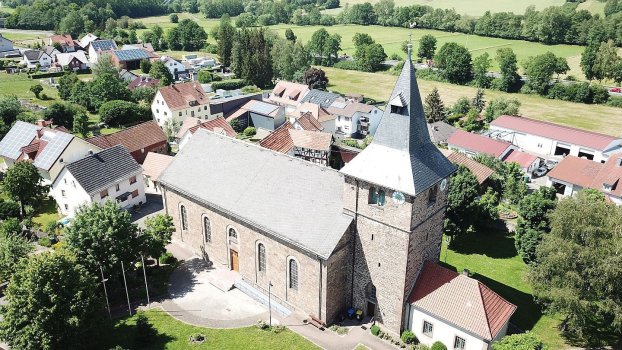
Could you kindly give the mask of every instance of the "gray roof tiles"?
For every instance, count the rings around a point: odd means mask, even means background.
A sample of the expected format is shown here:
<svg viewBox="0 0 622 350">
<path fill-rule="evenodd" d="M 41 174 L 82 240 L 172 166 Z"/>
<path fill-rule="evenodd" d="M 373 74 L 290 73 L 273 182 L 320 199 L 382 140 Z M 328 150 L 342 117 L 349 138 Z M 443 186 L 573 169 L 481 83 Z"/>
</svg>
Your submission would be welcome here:
<svg viewBox="0 0 622 350">
<path fill-rule="evenodd" d="M 118 145 L 66 165 L 67 170 L 71 173 L 88 194 L 92 194 L 102 189 L 110 186 L 133 175 L 136 175 L 142 172 L 142 168 L 122 145 Z"/>
<path fill-rule="evenodd" d="M 175 158 L 158 180 L 167 187 L 181 193 L 240 220 L 272 236 L 326 259 L 328 258 L 351 223 L 353 218 L 343 214 L 342 196 L 344 183 L 343 176 L 336 171 L 253 145 L 200 129 Z"/>
<path fill-rule="evenodd" d="M 308 102 L 320 105 L 321 107 L 326 108 L 330 107 L 336 99 L 340 98 L 341 96 L 337 94 L 325 91 L 314 89 L 312 89 L 305 95 L 301 101 L 301 103 Z"/>
</svg>

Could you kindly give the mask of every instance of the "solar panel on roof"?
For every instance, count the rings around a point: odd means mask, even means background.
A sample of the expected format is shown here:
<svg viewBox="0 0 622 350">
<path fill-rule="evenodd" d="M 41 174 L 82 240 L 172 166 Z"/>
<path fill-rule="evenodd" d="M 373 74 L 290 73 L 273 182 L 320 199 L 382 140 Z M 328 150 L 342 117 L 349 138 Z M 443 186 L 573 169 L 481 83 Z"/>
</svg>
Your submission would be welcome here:
<svg viewBox="0 0 622 350">
<path fill-rule="evenodd" d="M 118 50 L 114 51 L 115 55 L 118 57 L 119 61 L 129 61 L 146 59 L 150 58 L 150 56 L 148 52 L 142 49 L 130 49 L 126 50 Z"/>
<path fill-rule="evenodd" d="M 41 153 L 37 155 L 34 164 L 37 167 L 44 169 L 49 169 L 54 163 L 58 158 L 67 146 L 71 140 L 72 140 L 73 136 L 69 134 L 61 132 L 57 132 L 50 135 L 44 135 L 43 139 L 47 141 L 48 143 Z"/>
<path fill-rule="evenodd" d="M 37 126 L 32 124 L 26 123 L 21 121 L 17 121 L 0 143 L 0 155 L 5 156 L 12 159 L 16 159 L 21 153 L 20 151 L 21 147 L 28 145 L 35 136 Z"/>
<path fill-rule="evenodd" d="M 114 41 L 112 40 L 99 40 L 91 42 L 91 46 L 96 50 L 99 50 L 104 51 L 116 49 L 117 47 Z"/>
<path fill-rule="evenodd" d="M 273 105 L 265 103 L 256 103 L 251 107 L 251 111 L 261 114 L 268 115 L 278 108 L 278 106 Z"/>
</svg>

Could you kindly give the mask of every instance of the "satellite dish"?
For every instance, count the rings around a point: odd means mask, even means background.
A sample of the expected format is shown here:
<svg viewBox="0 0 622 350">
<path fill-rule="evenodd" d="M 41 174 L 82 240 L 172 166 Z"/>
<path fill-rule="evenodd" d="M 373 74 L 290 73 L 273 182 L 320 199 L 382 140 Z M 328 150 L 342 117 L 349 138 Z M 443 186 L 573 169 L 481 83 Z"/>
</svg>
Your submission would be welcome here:
<svg viewBox="0 0 622 350">
<path fill-rule="evenodd" d="M 393 193 L 392 198 L 394 203 L 400 205 L 404 203 L 405 201 L 405 197 L 403 193 L 397 191 Z"/>
<path fill-rule="evenodd" d="M 443 179 L 441 182 L 440 187 L 441 191 L 445 191 L 445 190 L 447 187 L 447 179 Z"/>
</svg>

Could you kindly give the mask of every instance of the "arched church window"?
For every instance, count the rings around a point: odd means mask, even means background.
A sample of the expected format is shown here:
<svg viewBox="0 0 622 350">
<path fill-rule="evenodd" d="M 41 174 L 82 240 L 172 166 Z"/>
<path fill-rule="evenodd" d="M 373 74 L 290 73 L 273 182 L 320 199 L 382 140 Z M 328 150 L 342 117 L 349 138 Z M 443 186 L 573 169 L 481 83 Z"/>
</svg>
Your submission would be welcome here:
<svg viewBox="0 0 622 350">
<path fill-rule="evenodd" d="M 298 290 L 298 264 L 296 260 L 290 258 L 289 263 L 289 288 L 293 289 Z"/>
<path fill-rule="evenodd" d="M 228 236 L 232 241 L 237 242 L 238 238 L 238 234 L 236 230 L 232 227 L 231 226 L 228 230 Z"/>
<path fill-rule="evenodd" d="M 267 270 L 266 269 L 266 252 L 265 245 L 261 243 L 259 243 L 257 247 L 258 267 L 258 271 L 262 272 Z"/>
<path fill-rule="evenodd" d="M 205 216 L 203 219 L 203 226 L 204 236 L 205 242 L 211 242 L 211 224 L 209 218 Z"/>
<path fill-rule="evenodd" d="M 180 207 L 180 211 L 181 221 L 182 230 L 188 230 L 188 226 L 187 213 L 186 207 L 182 204 Z"/>
</svg>

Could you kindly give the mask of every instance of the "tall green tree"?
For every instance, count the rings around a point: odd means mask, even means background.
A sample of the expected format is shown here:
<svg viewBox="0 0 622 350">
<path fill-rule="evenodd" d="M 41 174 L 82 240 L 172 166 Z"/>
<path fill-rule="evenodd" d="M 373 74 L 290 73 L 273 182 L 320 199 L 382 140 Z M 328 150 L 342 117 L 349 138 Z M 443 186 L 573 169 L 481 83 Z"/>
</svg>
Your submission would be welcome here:
<svg viewBox="0 0 622 350">
<path fill-rule="evenodd" d="M 368 34 L 362 33 L 356 33 L 353 38 L 353 42 L 355 46 L 355 56 L 354 54 L 355 61 L 361 71 L 373 72 L 382 69 L 382 63 L 387 57 L 382 46 L 382 45 L 376 43 Z"/>
<path fill-rule="evenodd" d="M 73 128 L 73 124 L 75 116 L 81 113 L 83 114 L 85 113 L 84 108 L 78 105 L 66 102 L 55 102 L 48 107 L 43 113 L 43 119 L 48 121 L 52 121 L 54 125 L 62 126 L 70 130 Z"/>
<path fill-rule="evenodd" d="M 314 89 L 325 90 L 328 84 L 329 80 L 324 71 L 322 69 L 311 67 L 305 71 L 303 78 L 305 83 L 310 89 Z"/>
<path fill-rule="evenodd" d="M 509 92 L 514 92 L 518 90 L 520 86 L 520 77 L 517 72 L 518 68 L 516 55 L 511 48 L 502 48 L 497 50 L 496 56 L 496 60 L 499 64 L 501 76 L 498 88 L 502 91 Z"/>
<path fill-rule="evenodd" d="M 79 134 L 84 138 L 87 138 L 90 132 L 89 117 L 83 112 L 75 114 L 73 120 L 73 132 Z"/>
<path fill-rule="evenodd" d="M 622 344 L 622 271 L 622 254 L 622 237 L 619 232 L 619 224 L 622 219 L 622 212 L 620 208 L 606 202 L 603 195 L 597 191 L 583 190 L 575 197 L 561 199 L 551 217 L 551 232 L 543 237 L 536 254 L 537 264 L 532 266 L 529 276 L 537 300 L 546 307 L 547 311 L 562 315 L 568 332 L 585 341 L 590 346 L 612 345 L 616 347 Z"/>
<path fill-rule="evenodd" d="M 232 63 L 231 67 L 236 76 L 246 81 L 250 84 L 255 85 L 260 88 L 264 88 L 272 83 L 273 73 L 273 62 L 271 53 L 272 47 L 272 41 L 267 39 L 267 33 L 264 28 L 254 29 L 243 29 L 238 32 L 232 51 Z"/>
<path fill-rule="evenodd" d="M 301 43 L 278 38 L 274 41 L 271 53 L 273 60 L 273 65 L 274 77 L 278 79 L 289 80 L 289 81 L 302 79 L 304 72 L 310 67 L 311 58 L 308 52 Z"/>
<path fill-rule="evenodd" d="M 594 77 L 600 81 L 604 79 L 613 79 L 616 73 L 615 70 L 618 64 L 621 60 L 617 52 L 618 50 L 613 41 L 609 40 L 608 42 L 601 43 L 596 55 L 593 66 Z"/>
<path fill-rule="evenodd" d="M 486 107 L 485 112 L 485 118 L 488 123 L 495 119 L 499 116 L 504 115 L 513 115 L 515 116 L 521 114 L 519 112 L 521 104 L 519 100 L 515 98 L 509 98 L 499 97 L 499 98 L 491 100 Z"/>
<path fill-rule="evenodd" d="M 77 74 L 73 73 L 66 74 L 59 78 L 58 83 L 58 90 L 60 98 L 64 100 L 69 100 L 71 97 L 71 92 L 73 87 L 79 80 Z"/>
<path fill-rule="evenodd" d="M 16 266 L 20 259 L 27 257 L 34 249 L 34 247 L 26 238 L 21 235 L 22 225 L 17 219 L 12 218 L 2 222 L 0 232 L 0 281 L 8 281 L 15 272 L 16 270 Z M 14 232 L 16 227 L 19 233 Z"/>
<path fill-rule="evenodd" d="M 584 50 L 581 56 L 580 66 L 585 76 L 589 81 L 595 78 L 596 74 L 594 71 L 594 64 L 596 60 L 596 56 L 599 48 L 599 44 L 595 43 L 590 43 Z"/>
<path fill-rule="evenodd" d="M 205 46 L 208 36 L 204 29 L 191 19 L 182 19 L 176 27 L 169 29 L 166 36 L 167 44 L 169 48 L 174 50 L 195 51 L 199 50 Z"/>
<path fill-rule="evenodd" d="M 484 90 L 480 88 L 480 89 L 477 90 L 476 94 L 471 101 L 471 106 L 475 109 L 476 109 L 479 114 L 483 111 L 486 102 L 484 98 L 485 94 Z"/>
<path fill-rule="evenodd" d="M 425 34 L 420 38 L 419 42 L 419 46 L 417 56 L 423 59 L 433 59 L 436 51 L 437 38 L 429 34 Z"/>
<path fill-rule="evenodd" d="M 96 327 L 102 311 L 102 307 L 97 279 L 77 262 L 75 257 L 64 251 L 33 255 L 28 259 L 23 259 L 17 266 L 5 293 L 8 304 L 0 309 L 2 316 L 0 323 L 0 337 L 16 350 L 44 350 L 82 348 L 84 345 L 82 337 L 85 332 Z"/>
<path fill-rule="evenodd" d="M 524 64 L 525 72 L 527 76 L 527 86 L 537 93 L 542 95 L 546 93 L 552 84 L 552 79 L 554 74 L 562 74 L 568 71 L 569 67 L 565 59 L 557 57 L 550 51 L 534 57 L 529 57 Z"/>
<path fill-rule="evenodd" d="M 159 214 L 145 220 L 145 228 L 141 237 L 143 238 L 143 251 L 148 254 L 159 262 L 158 259 L 162 254 L 166 252 L 166 245 L 171 243 L 172 234 L 175 232 L 175 227 L 171 216 L 163 214 Z"/>
<path fill-rule="evenodd" d="M 513 204 L 517 204 L 523 199 L 527 192 L 527 186 L 524 180 L 524 176 L 523 172 L 518 164 L 513 162 L 505 166 L 503 175 L 504 177 L 503 194 L 503 198 Z"/>
<path fill-rule="evenodd" d="M 8 130 L 17 119 L 17 117 L 23 110 L 22 106 L 16 96 L 12 95 L 0 97 L 0 119 L 4 127 Z"/>
<path fill-rule="evenodd" d="M 488 72 L 492 64 L 492 60 L 487 52 L 475 58 L 473 62 L 473 75 L 474 81 L 476 86 L 480 88 L 488 88 L 490 85 L 491 77 L 488 76 Z"/>
<path fill-rule="evenodd" d="M 425 97 L 424 106 L 424 111 L 428 122 L 430 123 L 438 121 L 446 121 L 446 113 L 445 109 L 444 104 L 440 96 L 438 89 L 435 87 L 429 95 Z"/>
<path fill-rule="evenodd" d="M 26 205 L 34 206 L 38 205 L 48 193 L 49 186 L 43 185 L 43 179 L 38 170 L 31 162 L 25 161 L 18 161 L 8 168 L 2 182 L 2 191 L 12 199 L 19 203 L 20 207 L 20 218 L 24 218 L 25 212 Z"/>
<path fill-rule="evenodd" d="M 131 215 L 123 209 L 114 201 L 108 201 L 104 204 L 94 203 L 88 206 L 82 207 L 77 213 L 70 227 L 66 229 L 65 234 L 67 246 L 77 257 L 82 264 L 94 273 L 98 271 L 100 266 L 107 272 L 116 271 L 120 268 L 120 262 L 129 263 L 137 260 L 141 250 L 141 241 L 138 234 L 138 227 L 132 223 Z"/>
<path fill-rule="evenodd" d="M 127 87 L 127 83 L 120 78 L 118 74 L 103 74 L 95 77 L 92 81 L 88 83 L 88 92 L 90 95 L 91 105 L 92 111 L 97 111 L 101 105 L 109 101 L 118 100 L 122 100 L 127 101 L 132 99 L 132 96 Z"/>
<path fill-rule="evenodd" d="M 106 75 L 116 75 L 119 71 L 114 62 L 110 54 L 103 54 L 99 56 L 98 60 L 91 68 L 93 73 L 95 77 Z"/>
<path fill-rule="evenodd" d="M 296 35 L 294 33 L 291 28 L 287 28 L 285 32 L 285 37 L 287 40 L 295 42 L 297 39 Z"/>
<path fill-rule="evenodd" d="M 175 81 L 172 75 L 168 69 L 163 62 L 158 60 L 158 61 L 153 62 L 150 69 L 149 74 L 152 78 L 160 80 L 160 85 L 165 86 L 171 85 Z"/>
<path fill-rule="evenodd" d="M 527 195 L 518 202 L 519 213 L 520 217 L 517 224 L 515 232 L 515 243 L 517 250 L 521 255 L 524 261 L 528 262 L 534 262 L 536 255 L 536 249 L 545 234 L 550 233 L 550 227 L 549 216 L 556 206 L 556 194 L 555 189 L 549 187 L 543 186 L 539 190 Z"/>
<path fill-rule="evenodd" d="M 448 194 L 446 216 L 444 224 L 445 234 L 454 236 L 466 233 L 476 221 L 478 212 L 478 205 L 477 198 L 479 195 L 479 184 L 474 174 L 466 167 L 460 165 L 458 169 L 450 179 Z"/>
<path fill-rule="evenodd" d="M 235 28 L 234 28 L 228 15 L 226 14 L 221 17 L 217 33 L 218 53 L 222 64 L 228 68 L 231 64 L 231 60 L 232 50 L 235 38 L 236 32 Z"/>
<path fill-rule="evenodd" d="M 314 32 L 307 46 L 308 49 L 312 56 L 312 57 L 316 64 L 325 65 L 332 65 L 337 59 L 339 50 L 341 49 L 341 36 L 338 34 L 329 34 L 324 27 Z"/>
<path fill-rule="evenodd" d="M 464 47 L 454 42 L 450 42 L 443 45 L 435 56 L 435 65 L 442 70 L 443 75 L 449 82 L 460 84 L 464 84 L 471 80 L 472 70 L 471 53 Z"/>
</svg>

